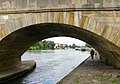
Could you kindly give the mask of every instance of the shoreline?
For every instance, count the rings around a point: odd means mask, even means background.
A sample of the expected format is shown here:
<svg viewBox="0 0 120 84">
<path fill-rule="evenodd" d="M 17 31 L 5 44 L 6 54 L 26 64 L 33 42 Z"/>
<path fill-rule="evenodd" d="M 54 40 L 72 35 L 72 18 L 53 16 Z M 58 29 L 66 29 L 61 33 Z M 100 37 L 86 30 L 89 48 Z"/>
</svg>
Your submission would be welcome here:
<svg viewBox="0 0 120 84">
<path fill-rule="evenodd" d="M 65 77 L 60 81 L 56 84 L 109 84 L 107 83 L 112 84 L 120 84 L 120 69 L 116 69 L 113 67 L 108 65 L 104 65 L 106 64 L 101 60 L 96 59 L 92 60 L 91 59 L 90 57 L 86 60 L 71 72 Z"/>
</svg>

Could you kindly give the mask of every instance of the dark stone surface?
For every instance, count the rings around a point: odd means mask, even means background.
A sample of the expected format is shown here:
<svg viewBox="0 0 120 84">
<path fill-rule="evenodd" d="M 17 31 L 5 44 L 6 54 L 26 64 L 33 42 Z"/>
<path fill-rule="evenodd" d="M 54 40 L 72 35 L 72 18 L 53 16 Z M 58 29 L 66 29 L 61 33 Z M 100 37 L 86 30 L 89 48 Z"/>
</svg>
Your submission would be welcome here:
<svg viewBox="0 0 120 84">
<path fill-rule="evenodd" d="M 7 70 L 0 72 L 0 84 L 5 84 L 5 82 L 7 82 L 16 78 L 18 78 L 26 74 L 31 72 L 36 66 L 36 62 L 32 60 L 28 60 L 30 61 L 23 61 L 21 62 L 21 66 L 19 67 L 15 67 L 8 70 Z"/>
<path fill-rule="evenodd" d="M 45 23 L 41 24 L 37 24 L 25 27 L 18 30 L 12 33 L 7 36 L 2 40 L 0 42 L 0 71 L 14 67 L 16 67 L 20 66 L 21 62 L 21 57 L 22 55 L 29 47 L 37 42 L 47 38 L 61 36 L 66 36 L 75 38 L 86 42 L 94 47 L 99 53 L 103 59 L 104 60 L 108 59 L 108 64 L 110 64 L 116 67 L 116 68 L 120 68 L 120 48 L 115 45 L 104 38 L 96 34 L 81 28 L 70 25 L 63 24 L 51 23 Z"/>
</svg>

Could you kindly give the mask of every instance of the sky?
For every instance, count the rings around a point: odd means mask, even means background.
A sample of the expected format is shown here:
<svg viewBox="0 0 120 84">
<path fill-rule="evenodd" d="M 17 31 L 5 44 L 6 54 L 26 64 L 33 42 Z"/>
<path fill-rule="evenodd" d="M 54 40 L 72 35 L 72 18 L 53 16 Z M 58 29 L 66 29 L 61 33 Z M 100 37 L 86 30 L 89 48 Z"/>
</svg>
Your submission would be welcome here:
<svg viewBox="0 0 120 84">
<path fill-rule="evenodd" d="M 74 38 L 68 37 L 52 37 L 54 38 L 49 38 L 44 40 L 50 41 L 54 41 L 55 43 L 59 43 L 63 44 L 72 45 L 73 43 L 79 46 L 84 46 L 85 44 L 86 43 L 82 41 Z"/>
</svg>

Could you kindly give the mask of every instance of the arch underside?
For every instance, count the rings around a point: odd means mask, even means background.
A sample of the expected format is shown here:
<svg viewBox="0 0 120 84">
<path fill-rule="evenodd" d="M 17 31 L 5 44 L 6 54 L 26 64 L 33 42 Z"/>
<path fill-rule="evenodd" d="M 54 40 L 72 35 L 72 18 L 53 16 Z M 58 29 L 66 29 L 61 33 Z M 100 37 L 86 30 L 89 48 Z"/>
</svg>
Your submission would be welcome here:
<svg viewBox="0 0 120 84">
<path fill-rule="evenodd" d="M 0 70 L 2 70 L 18 66 L 20 66 L 21 62 L 21 57 L 22 55 L 29 47 L 37 42 L 47 38 L 61 36 L 66 36 L 76 38 L 83 41 L 88 43 L 94 47 L 100 54 L 104 59 L 108 59 L 108 63 L 118 68 L 120 68 L 120 48 L 118 47 L 114 44 L 110 42 L 104 38 L 96 34 L 81 28 L 74 26 L 65 24 L 55 23 L 43 23 L 41 24 L 37 24 L 25 27 L 15 31 L 7 36 L 2 40 L 0 42 Z"/>
</svg>

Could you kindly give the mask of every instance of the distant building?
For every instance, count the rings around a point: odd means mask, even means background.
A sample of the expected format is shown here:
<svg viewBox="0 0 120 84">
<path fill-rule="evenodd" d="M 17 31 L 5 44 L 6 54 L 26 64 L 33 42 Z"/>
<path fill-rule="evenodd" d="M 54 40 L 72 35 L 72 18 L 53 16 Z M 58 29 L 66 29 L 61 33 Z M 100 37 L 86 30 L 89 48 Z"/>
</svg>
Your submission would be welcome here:
<svg viewBox="0 0 120 84">
<path fill-rule="evenodd" d="M 66 49 L 67 48 L 67 44 L 65 44 L 55 43 L 55 44 L 54 48 L 57 49 Z"/>
</svg>

